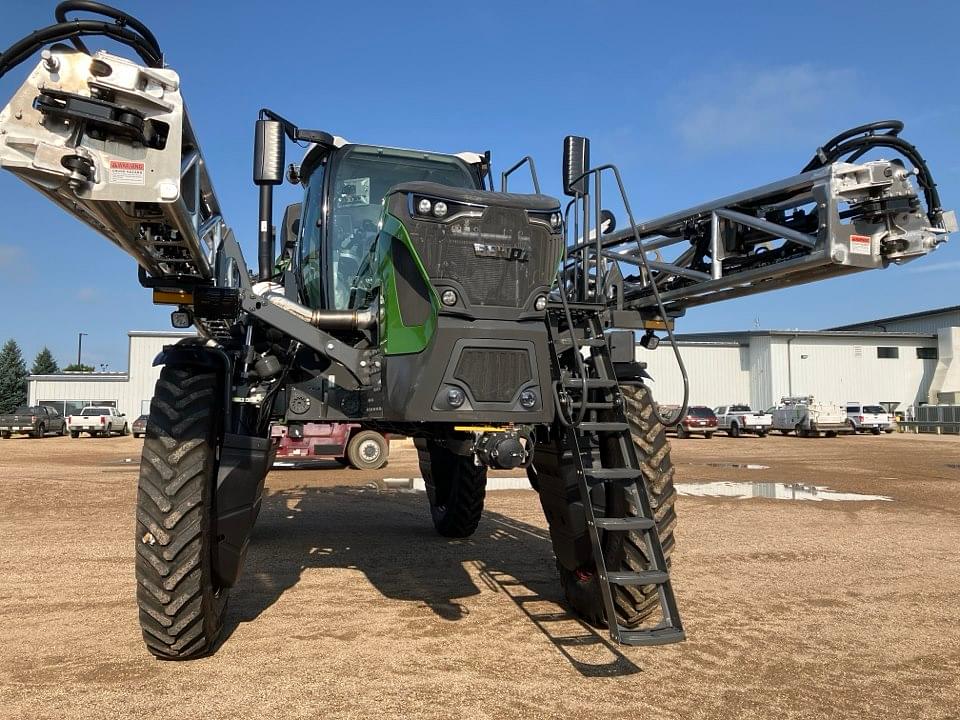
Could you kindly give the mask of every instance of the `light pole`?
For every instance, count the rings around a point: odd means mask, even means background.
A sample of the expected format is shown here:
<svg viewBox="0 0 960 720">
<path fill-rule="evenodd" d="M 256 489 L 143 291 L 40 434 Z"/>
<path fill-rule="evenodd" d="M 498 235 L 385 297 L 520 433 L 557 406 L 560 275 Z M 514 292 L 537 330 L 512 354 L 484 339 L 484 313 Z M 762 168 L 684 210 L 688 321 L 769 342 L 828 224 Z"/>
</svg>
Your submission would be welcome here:
<svg viewBox="0 0 960 720">
<path fill-rule="evenodd" d="M 87 333 L 80 332 L 78 335 L 78 353 L 77 360 L 78 372 L 82 367 L 81 363 L 82 341 L 83 336 L 89 335 Z"/>
</svg>

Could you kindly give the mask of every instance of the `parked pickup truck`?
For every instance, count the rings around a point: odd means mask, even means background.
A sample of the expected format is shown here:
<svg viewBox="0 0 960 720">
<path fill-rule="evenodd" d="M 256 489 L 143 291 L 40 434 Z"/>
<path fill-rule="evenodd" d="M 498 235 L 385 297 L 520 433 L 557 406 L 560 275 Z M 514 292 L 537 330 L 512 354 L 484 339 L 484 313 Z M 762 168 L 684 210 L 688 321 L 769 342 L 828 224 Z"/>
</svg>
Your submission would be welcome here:
<svg viewBox="0 0 960 720">
<path fill-rule="evenodd" d="M 730 437 L 738 437 L 743 433 L 755 434 L 764 438 L 772 425 L 772 415 L 761 411 L 753 411 L 749 405 L 740 404 L 725 406 L 720 406 L 714 409 L 718 424 L 718 429 L 724 430 Z"/>
<path fill-rule="evenodd" d="M 129 424 L 125 415 L 117 412 L 116 408 L 104 406 L 89 406 L 82 409 L 80 415 L 69 415 L 68 424 L 71 437 L 76 438 L 82 433 L 87 432 L 93 437 L 110 437 L 114 432 L 124 435 L 129 435 Z"/>
<path fill-rule="evenodd" d="M 882 406 L 876 405 L 862 404 L 858 402 L 848 402 L 846 406 L 847 422 L 853 433 L 869 431 L 876 435 L 882 432 L 892 432 L 893 428 L 889 414 Z"/>
<path fill-rule="evenodd" d="M 800 437 L 819 437 L 823 432 L 829 437 L 834 437 L 840 432 L 850 432 L 844 407 L 834 402 L 816 400 L 813 396 L 783 397 L 780 404 L 772 413 L 773 417 L 772 429 L 778 430 L 785 435 L 793 431 Z"/>
<path fill-rule="evenodd" d="M 0 437 L 5 439 L 9 438 L 14 434 L 29 434 L 36 438 L 40 438 L 51 433 L 63 436 L 67 433 L 65 420 L 56 409 L 43 406 L 20 406 L 11 414 L 0 415 Z"/>
</svg>

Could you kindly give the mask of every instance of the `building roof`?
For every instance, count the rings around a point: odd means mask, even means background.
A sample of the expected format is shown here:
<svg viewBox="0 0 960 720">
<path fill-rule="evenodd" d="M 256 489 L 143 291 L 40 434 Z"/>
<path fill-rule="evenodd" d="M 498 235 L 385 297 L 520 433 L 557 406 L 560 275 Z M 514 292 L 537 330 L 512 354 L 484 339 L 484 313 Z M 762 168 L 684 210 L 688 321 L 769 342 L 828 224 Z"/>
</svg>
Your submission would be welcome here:
<svg viewBox="0 0 960 720">
<path fill-rule="evenodd" d="M 928 317 L 960 311 L 960 305 L 954 305 L 922 311 L 880 318 L 828 328 L 827 330 L 841 330 L 880 325 L 892 322 L 922 318 Z"/>
<path fill-rule="evenodd" d="M 747 331 L 712 332 L 679 334 L 675 336 L 679 342 L 705 344 L 729 341 L 747 341 L 753 337 L 771 336 L 786 337 L 823 337 L 889 339 L 893 338 L 908 339 L 935 339 L 937 335 L 930 333 L 906 332 L 892 332 L 848 330 L 752 330 Z"/>
<path fill-rule="evenodd" d="M 85 372 L 71 371 L 57 374 L 50 374 L 28 375 L 28 380 L 33 381 L 81 382 L 88 382 L 92 381 L 103 382 L 128 382 L 129 376 L 127 372 Z"/>
<path fill-rule="evenodd" d="M 172 331 L 140 330 L 131 330 L 127 333 L 129 337 L 155 337 L 186 338 L 198 336 L 196 332 Z"/>
</svg>

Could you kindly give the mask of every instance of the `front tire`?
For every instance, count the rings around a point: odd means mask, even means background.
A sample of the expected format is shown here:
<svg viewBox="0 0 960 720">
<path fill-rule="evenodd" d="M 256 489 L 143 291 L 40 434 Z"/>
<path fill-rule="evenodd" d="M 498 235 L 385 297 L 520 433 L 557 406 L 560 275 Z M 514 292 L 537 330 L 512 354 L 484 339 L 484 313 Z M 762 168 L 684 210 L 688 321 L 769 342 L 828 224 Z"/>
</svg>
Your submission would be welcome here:
<svg viewBox="0 0 960 720">
<path fill-rule="evenodd" d="M 473 534 L 479 524 L 484 504 L 487 473 L 486 467 L 476 464 L 473 455 L 458 455 L 436 440 L 418 440 L 417 445 L 420 467 L 428 495 L 432 520 L 437 531 L 442 536 L 454 538 L 465 538 Z"/>
<path fill-rule="evenodd" d="M 738 423 L 732 423 L 728 431 L 728 434 L 730 437 L 737 438 L 740 436 L 740 431 Z"/>
<path fill-rule="evenodd" d="M 219 587 L 213 574 L 212 555 L 214 541 L 212 496 L 216 479 L 221 409 L 218 400 L 221 381 L 216 373 L 187 367 L 165 366 L 161 371 L 151 406 L 142 455 L 137 499 L 136 554 L 137 601 L 143 638 L 150 652 L 160 659 L 192 659 L 211 651 L 220 635 L 228 590 Z"/>
<path fill-rule="evenodd" d="M 34 438 L 39 439 L 44 438 L 46 430 L 44 424 L 39 424 L 34 434 Z"/>
</svg>

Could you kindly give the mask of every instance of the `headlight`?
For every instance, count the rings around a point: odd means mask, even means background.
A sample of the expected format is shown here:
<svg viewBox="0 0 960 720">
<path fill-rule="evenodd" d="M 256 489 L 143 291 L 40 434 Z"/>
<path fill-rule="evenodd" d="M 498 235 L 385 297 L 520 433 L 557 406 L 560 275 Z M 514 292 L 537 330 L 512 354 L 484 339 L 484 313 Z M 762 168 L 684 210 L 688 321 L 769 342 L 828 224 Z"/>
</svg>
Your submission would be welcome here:
<svg viewBox="0 0 960 720">
<path fill-rule="evenodd" d="M 538 311 L 544 311 L 547 305 L 547 300 L 546 296 L 541 296 L 536 297 L 535 304 L 535 309 Z"/>
<path fill-rule="evenodd" d="M 531 390 L 524 390 L 519 397 L 519 401 L 521 406 L 526 409 L 531 409 L 536 405 L 537 399 L 536 393 Z"/>
<path fill-rule="evenodd" d="M 437 201 L 433 208 L 433 212 L 434 216 L 438 218 L 442 218 L 446 215 L 448 211 L 448 207 L 446 203 L 442 201 Z"/>
<path fill-rule="evenodd" d="M 445 289 L 441 294 L 441 301 L 444 305 L 449 306 L 453 306 L 457 304 L 458 297 L 455 291 L 451 289 Z"/>
<path fill-rule="evenodd" d="M 430 200 L 426 198 L 422 198 L 418 204 L 418 211 L 422 214 L 429 214 L 432 208 L 432 204 Z"/>
<path fill-rule="evenodd" d="M 550 218 L 550 222 L 551 226 L 555 229 L 559 228 L 561 223 L 561 214 L 556 212 L 551 214 Z"/>
<path fill-rule="evenodd" d="M 464 403 L 465 397 L 464 392 L 457 388 L 450 388 L 447 392 L 447 401 L 450 406 L 455 408 L 459 407 Z"/>
</svg>

